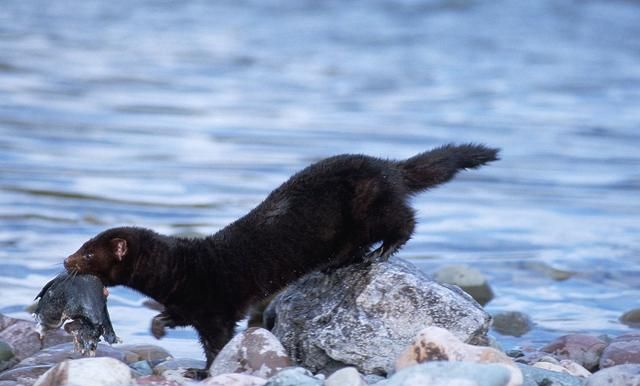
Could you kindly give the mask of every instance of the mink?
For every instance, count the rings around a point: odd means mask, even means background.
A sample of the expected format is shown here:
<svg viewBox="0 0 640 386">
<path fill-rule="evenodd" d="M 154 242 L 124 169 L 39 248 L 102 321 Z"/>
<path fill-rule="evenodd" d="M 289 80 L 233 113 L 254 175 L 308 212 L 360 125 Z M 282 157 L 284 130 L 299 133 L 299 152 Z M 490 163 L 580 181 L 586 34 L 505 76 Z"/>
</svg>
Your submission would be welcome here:
<svg viewBox="0 0 640 386">
<path fill-rule="evenodd" d="M 269 194 L 266 199 L 246 215 L 206 238 L 196 239 L 165 236 L 148 229 L 133 227 L 121 227 L 105 230 L 82 245 L 80 249 L 64 261 L 68 272 L 93 274 L 101 278 L 106 286 L 123 285 L 139 291 L 164 305 L 166 309 L 152 320 L 152 333 L 157 337 L 164 335 L 164 328 L 191 325 L 197 332 L 204 349 L 207 369 L 219 351 L 232 336 L 236 322 L 244 317 L 249 306 L 265 298 L 309 272 L 330 269 L 356 262 L 387 259 L 409 240 L 415 228 L 415 212 L 408 203 L 413 195 L 448 181 L 460 170 L 478 167 L 497 158 L 498 150 L 475 144 L 455 145 L 449 144 L 401 161 L 387 160 L 364 155 L 339 155 L 324 159 L 305 168 Z"/>
</svg>

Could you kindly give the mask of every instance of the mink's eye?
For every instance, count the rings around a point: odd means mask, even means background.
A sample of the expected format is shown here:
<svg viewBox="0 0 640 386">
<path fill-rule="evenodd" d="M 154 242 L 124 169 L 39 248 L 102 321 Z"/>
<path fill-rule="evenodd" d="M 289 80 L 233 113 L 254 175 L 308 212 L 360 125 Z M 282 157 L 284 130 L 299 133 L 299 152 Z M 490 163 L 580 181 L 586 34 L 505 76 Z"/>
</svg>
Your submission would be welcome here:
<svg viewBox="0 0 640 386">
<path fill-rule="evenodd" d="M 94 254 L 90 252 L 89 253 L 85 253 L 83 256 L 84 259 L 87 260 L 91 260 L 94 256 Z"/>
</svg>

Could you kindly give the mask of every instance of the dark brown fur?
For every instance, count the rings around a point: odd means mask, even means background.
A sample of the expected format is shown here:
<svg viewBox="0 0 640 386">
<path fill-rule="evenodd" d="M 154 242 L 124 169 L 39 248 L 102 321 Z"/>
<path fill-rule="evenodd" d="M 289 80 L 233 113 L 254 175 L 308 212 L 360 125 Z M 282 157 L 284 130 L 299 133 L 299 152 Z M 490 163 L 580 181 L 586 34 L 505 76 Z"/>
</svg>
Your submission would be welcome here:
<svg viewBox="0 0 640 386">
<path fill-rule="evenodd" d="M 156 336 L 162 336 L 166 327 L 193 325 L 198 332 L 206 354 L 208 368 L 220 349 L 230 338 L 236 322 L 243 317 L 251 304 L 277 291 L 299 277 L 314 270 L 330 268 L 365 259 L 384 259 L 399 249 L 412 235 L 415 224 L 414 210 L 407 203 L 411 195 L 450 180 L 460 169 L 473 168 L 497 159 L 497 150 L 478 145 L 447 145 L 402 161 L 390 161 L 362 155 L 340 155 L 317 162 L 296 174 L 274 191 L 250 213 L 205 239 L 189 239 L 164 236 L 147 229 L 127 227 L 106 230 L 87 242 L 75 253 L 64 260 L 68 271 L 97 274 L 107 285 L 125 285 L 146 294 L 164 305 L 167 309 L 154 319 L 152 330 Z M 369 250 L 378 241 L 382 245 L 374 251 Z"/>
</svg>

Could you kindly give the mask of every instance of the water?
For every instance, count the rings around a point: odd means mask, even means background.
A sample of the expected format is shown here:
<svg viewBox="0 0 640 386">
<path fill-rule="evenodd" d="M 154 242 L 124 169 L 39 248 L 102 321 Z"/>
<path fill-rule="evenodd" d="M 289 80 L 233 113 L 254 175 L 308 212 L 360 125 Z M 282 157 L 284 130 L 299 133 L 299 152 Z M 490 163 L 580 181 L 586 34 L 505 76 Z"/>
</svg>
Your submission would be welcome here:
<svg viewBox="0 0 640 386">
<path fill-rule="evenodd" d="M 4 0 L 0 10 L 0 312 L 29 319 L 24 310 L 44 283 L 61 269 L 61 261 L 89 237 L 108 227 L 128 224 L 148 227 L 167 234 L 211 233 L 250 210 L 291 174 L 317 159 L 347 151 L 399 159 L 447 142 L 480 142 L 502 148 L 502 161 L 480 170 L 464 173 L 451 183 L 414 199 L 420 217 L 416 235 L 400 253 L 430 273 L 443 264 L 467 263 L 487 274 L 497 296 L 486 309 L 526 311 L 536 323 L 534 330 L 518 340 L 497 335 L 503 345 L 537 345 L 568 332 L 619 334 L 630 330 L 616 320 L 626 310 L 640 306 L 640 27 L 640 3 L 633 1 L 381 1 L 78 1 Z M 129 289 L 114 288 L 108 303 L 116 331 L 127 343 L 154 342 L 147 329 L 154 312 L 140 306 L 144 298 Z M 179 356 L 202 357 L 192 329 L 176 330 L 160 343 Z M 564 281 L 553 280 L 548 273 L 554 268 L 574 273 Z"/>
</svg>

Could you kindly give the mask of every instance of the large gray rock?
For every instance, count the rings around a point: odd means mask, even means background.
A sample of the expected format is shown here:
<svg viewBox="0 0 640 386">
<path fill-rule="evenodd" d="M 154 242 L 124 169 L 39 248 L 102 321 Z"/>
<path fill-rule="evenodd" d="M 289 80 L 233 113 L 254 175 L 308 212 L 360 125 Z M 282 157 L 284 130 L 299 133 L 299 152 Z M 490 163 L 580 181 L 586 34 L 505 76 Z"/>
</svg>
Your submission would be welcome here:
<svg viewBox="0 0 640 386">
<path fill-rule="evenodd" d="M 281 292 L 272 303 L 266 313 L 274 315 L 273 332 L 280 340 L 293 360 L 312 371 L 327 374 L 346 366 L 354 366 L 364 374 L 387 374 L 393 370 L 395 358 L 409 345 L 420 330 L 431 325 L 446 328 L 463 341 L 470 342 L 483 339 L 490 323 L 490 317 L 477 302 L 457 287 L 435 282 L 410 263 L 397 258 L 393 258 L 386 262 L 353 265 L 338 269 L 329 274 L 314 273 L 304 277 Z"/>
</svg>

